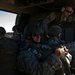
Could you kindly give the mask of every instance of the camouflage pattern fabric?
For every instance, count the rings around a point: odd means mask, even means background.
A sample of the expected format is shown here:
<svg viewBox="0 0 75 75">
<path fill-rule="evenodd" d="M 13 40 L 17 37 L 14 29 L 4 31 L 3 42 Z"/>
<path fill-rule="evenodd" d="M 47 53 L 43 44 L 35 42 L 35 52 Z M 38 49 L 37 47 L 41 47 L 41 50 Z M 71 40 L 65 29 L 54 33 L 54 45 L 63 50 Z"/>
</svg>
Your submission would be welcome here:
<svg viewBox="0 0 75 75">
<path fill-rule="evenodd" d="M 60 62 L 57 57 L 52 56 L 54 57 L 50 56 L 52 57 L 49 56 L 52 54 L 51 48 L 47 47 L 49 46 L 43 45 L 38 45 L 38 43 L 35 47 L 35 45 L 27 45 L 23 48 L 20 50 L 18 57 L 19 70 L 22 72 L 25 72 L 25 74 L 32 75 L 53 75 L 56 69 L 57 70 L 59 67 L 60 69 Z M 53 58 L 54 59 L 47 59 L 48 57 Z M 47 63 L 49 62 L 47 61 L 51 61 L 51 64 Z M 53 64 L 54 66 L 55 64 L 54 68 L 55 67 L 53 70 Z M 49 67 L 47 65 L 49 64 Z M 48 68 L 48 72 L 47 70 Z"/>
<path fill-rule="evenodd" d="M 46 43 L 48 45 L 52 48 L 56 47 L 58 45 L 66 45 L 66 43 L 59 38 L 53 38 L 49 39 Z M 62 56 L 62 58 L 63 56 L 62 61 L 64 65 L 69 63 L 66 62 L 65 56 L 66 55 Z M 66 69 L 69 68 L 68 64 L 65 70 L 66 74 L 69 75 L 67 74 L 71 71 L 69 70 L 67 73 Z M 61 55 L 63 55 L 62 53 Z M 64 67 L 65 69 L 65 66 Z M 63 68 L 62 67 L 62 69 L 63 69 Z M 63 72 L 64 72 L 64 71 L 63 70 Z M 62 73 L 62 75 L 63 75 L 63 74 Z"/>
<path fill-rule="evenodd" d="M 62 67 L 62 63 L 60 59 L 54 54 L 53 54 L 47 58 L 47 61 L 46 59 L 43 65 L 44 69 L 43 73 L 44 71 L 44 74 L 42 75 L 47 75 L 45 74 L 50 75 L 56 74 L 55 73 L 55 71 L 61 69 Z"/>
</svg>

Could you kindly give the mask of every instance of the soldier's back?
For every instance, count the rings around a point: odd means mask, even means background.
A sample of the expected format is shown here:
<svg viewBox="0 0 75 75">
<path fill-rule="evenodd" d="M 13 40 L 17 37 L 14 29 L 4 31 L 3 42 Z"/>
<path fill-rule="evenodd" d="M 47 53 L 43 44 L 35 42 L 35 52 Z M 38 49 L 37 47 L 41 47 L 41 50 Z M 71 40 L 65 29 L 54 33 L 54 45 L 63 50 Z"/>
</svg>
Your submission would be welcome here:
<svg viewBox="0 0 75 75">
<path fill-rule="evenodd" d="M 5 38 L 1 38 L 0 41 L 0 74 L 3 75 L 7 75 L 5 74 L 10 75 L 15 75 L 15 71 L 16 67 L 15 64 L 16 66 L 16 56 L 17 50 L 17 46 L 15 42 L 8 38 L 4 37 Z"/>
</svg>

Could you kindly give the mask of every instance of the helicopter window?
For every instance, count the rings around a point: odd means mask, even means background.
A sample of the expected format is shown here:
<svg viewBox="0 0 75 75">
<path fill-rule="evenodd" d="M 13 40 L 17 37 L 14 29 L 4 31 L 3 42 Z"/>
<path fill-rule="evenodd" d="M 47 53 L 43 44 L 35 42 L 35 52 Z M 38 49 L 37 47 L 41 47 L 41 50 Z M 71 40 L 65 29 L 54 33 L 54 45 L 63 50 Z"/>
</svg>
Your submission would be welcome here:
<svg viewBox="0 0 75 75">
<path fill-rule="evenodd" d="M 13 13 L 0 10 L 0 26 L 4 27 L 5 28 L 7 33 L 10 32 L 12 32 L 12 28 L 15 24 L 15 22 L 17 14 Z"/>
</svg>

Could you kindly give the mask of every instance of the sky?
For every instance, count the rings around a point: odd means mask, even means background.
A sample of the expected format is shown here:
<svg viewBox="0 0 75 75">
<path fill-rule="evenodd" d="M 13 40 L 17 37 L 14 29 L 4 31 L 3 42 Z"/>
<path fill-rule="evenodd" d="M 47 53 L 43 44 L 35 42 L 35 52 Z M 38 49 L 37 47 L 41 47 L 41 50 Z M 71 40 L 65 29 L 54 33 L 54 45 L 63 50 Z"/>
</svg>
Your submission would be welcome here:
<svg viewBox="0 0 75 75">
<path fill-rule="evenodd" d="M 2 11 L 0 11 L 0 26 L 4 27 L 7 33 L 8 32 L 12 32 L 12 28 L 15 24 L 16 17 L 17 15 L 13 13 L 6 12 Z"/>
</svg>

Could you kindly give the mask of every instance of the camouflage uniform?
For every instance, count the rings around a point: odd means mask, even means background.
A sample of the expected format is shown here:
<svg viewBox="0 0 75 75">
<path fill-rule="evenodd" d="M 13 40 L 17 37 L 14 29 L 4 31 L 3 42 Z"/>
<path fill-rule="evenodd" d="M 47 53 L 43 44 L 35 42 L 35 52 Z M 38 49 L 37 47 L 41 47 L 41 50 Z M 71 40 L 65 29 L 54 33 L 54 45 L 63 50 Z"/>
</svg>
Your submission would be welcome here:
<svg viewBox="0 0 75 75">
<path fill-rule="evenodd" d="M 29 75 L 53 75 L 55 71 L 56 70 L 60 68 L 61 66 L 61 61 L 58 61 L 61 59 L 56 58 L 58 57 L 54 55 L 50 55 L 52 54 L 51 48 L 47 47 L 49 46 L 44 45 L 40 45 L 36 44 L 38 45 L 27 45 L 22 49 L 21 50 L 21 51 L 18 56 L 18 60 L 20 61 L 18 61 L 20 65 L 19 64 L 20 71 L 27 73 Z"/>
<path fill-rule="evenodd" d="M 62 27 L 63 27 L 63 25 L 67 22 L 68 22 L 72 21 L 72 17 L 71 16 L 67 18 L 65 17 L 63 20 L 61 16 L 62 13 L 60 12 L 53 12 L 45 18 L 43 22 L 44 24 L 44 25 L 48 26 L 46 25 L 50 25 L 49 28 L 53 25 L 58 25 Z"/>
<path fill-rule="evenodd" d="M 55 25 L 51 27 L 49 33 L 49 35 L 52 37 L 45 43 L 48 45 L 52 48 L 56 47 L 57 45 L 61 45 L 66 46 L 69 50 L 70 52 L 71 44 L 64 41 L 60 39 L 61 38 L 57 36 L 61 33 L 62 30 L 59 26 Z M 56 71 L 57 75 L 63 75 L 64 69 L 66 68 L 63 69 L 62 67 L 63 72 L 62 73 L 60 68 L 60 70 Z M 68 60 L 70 61 L 69 57 Z M 67 56 L 63 57 L 66 58 L 66 57 Z M 67 69 L 69 67 L 68 65 Z M 66 64 L 68 64 L 67 62 Z M 69 47 L 70 47 L 70 48 L 69 49 Z M 74 47 L 73 46 L 73 48 L 74 48 Z M 72 61 L 72 58 L 71 59 Z M 63 63 L 64 63 L 64 62 L 63 61 Z M 65 67 L 65 64 L 64 65 Z M 66 70 L 65 69 L 65 71 L 66 71 Z"/>
<path fill-rule="evenodd" d="M 20 72 L 21 72 L 28 75 L 53 75 L 55 71 L 56 70 L 60 68 L 61 66 L 61 61 L 59 61 L 60 59 L 56 57 L 58 56 L 55 56 L 55 53 L 54 55 L 50 47 L 49 46 L 36 43 L 32 42 L 31 44 L 30 40 L 32 39 L 29 39 L 24 47 L 25 48 L 21 48 L 19 53 L 18 56 L 18 63 Z M 38 27 L 34 26 L 36 27 L 32 26 L 30 26 L 25 29 L 25 34 L 26 36 L 25 37 L 30 34 L 36 34 L 34 33 L 40 34 L 40 30 L 38 30 Z"/>
<path fill-rule="evenodd" d="M 70 65 L 71 70 L 74 75 L 75 73 L 75 63 L 74 65 L 75 61 L 75 43 L 74 42 L 68 43 L 64 42 L 64 41 L 59 39 L 58 37 L 58 39 L 54 38 L 50 38 L 52 39 L 49 39 L 46 43 L 53 48 L 53 47 L 59 45 L 57 44 L 64 45 L 67 47 L 67 48 L 69 52 L 72 56 L 71 62 Z M 59 73 L 59 75 L 60 75 L 60 74 Z"/>
<path fill-rule="evenodd" d="M 75 31 L 74 27 L 74 23 L 73 16 L 70 16 L 66 18 L 66 16 L 63 20 L 61 16 L 62 13 L 60 12 L 53 12 L 45 18 L 43 22 L 43 24 L 45 28 L 45 29 L 49 31 L 49 28 L 54 25 L 57 25 L 62 27 L 63 29 L 62 36 L 61 34 L 61 39 L 66 40 L 64 41 L 70 42 L 74 40 L 75 40 L 75 38 L 73 37 L 75 37 L 73 33 Z M 70 37 L 67 33 L 70 33 L 71 35 Z M 45 35 L 46 35 L 46 34 L 45 33 Z"/>
<path fill-rule="evenodd" d="M 62 45 L 62 41 L 61 43 L 60 39 L 53 38 L 49 39 L 46 43 L 48 45 L 52 48 L 57 47 L 55 46 L 60 45 L 60 42 Z M 64 69 L 62 68 L 59 70 L 57 70 L 55 75 L 63 75 L 64 73 Z"/>
</svg>

